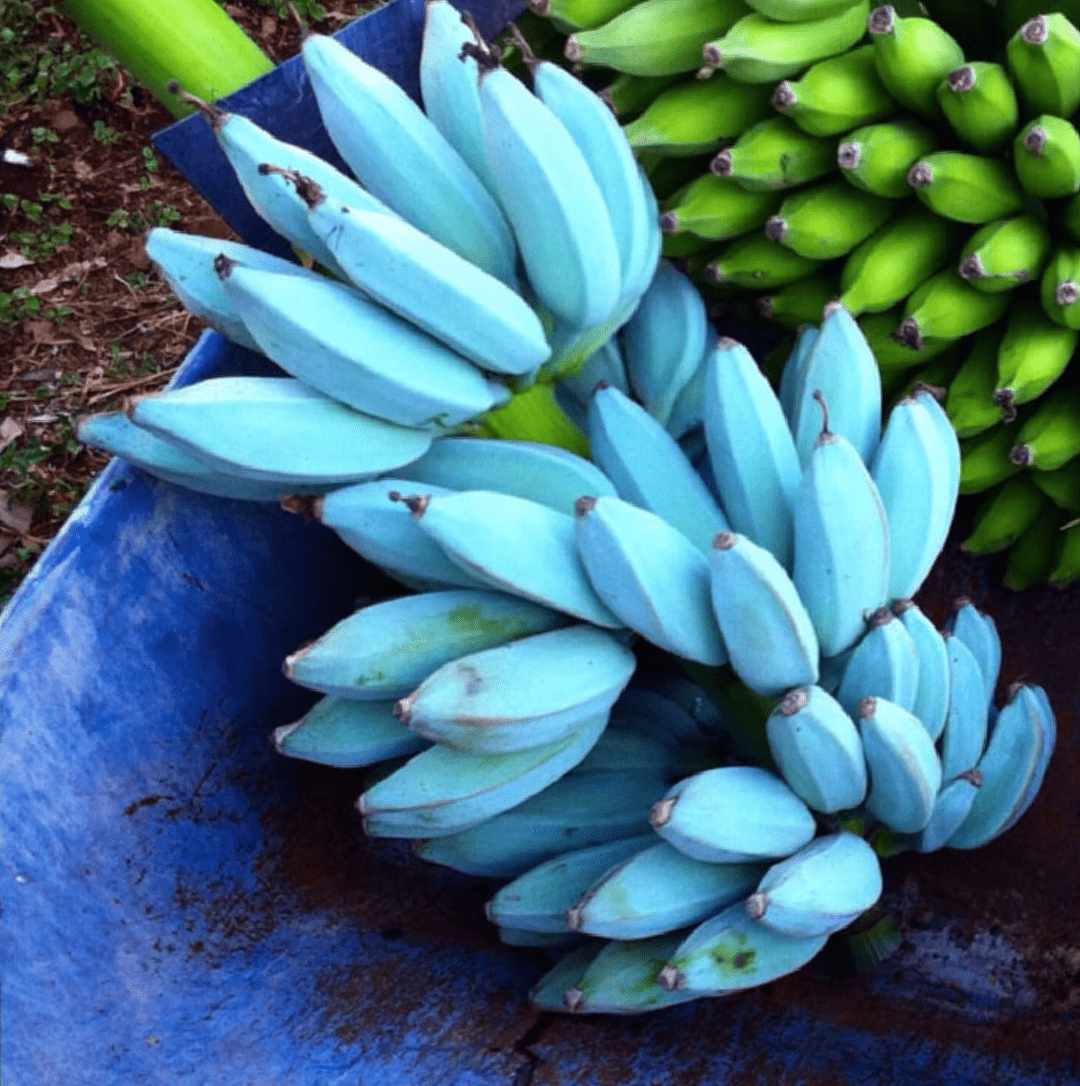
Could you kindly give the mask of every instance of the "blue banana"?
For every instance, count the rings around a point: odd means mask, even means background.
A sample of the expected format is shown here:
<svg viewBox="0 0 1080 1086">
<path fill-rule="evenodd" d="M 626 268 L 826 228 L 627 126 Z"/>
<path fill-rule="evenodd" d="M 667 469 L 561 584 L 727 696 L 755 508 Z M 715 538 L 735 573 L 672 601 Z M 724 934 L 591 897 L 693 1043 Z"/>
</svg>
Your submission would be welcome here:
<svg viewBox="0 0 1080 1086">
<path fill-rule="evenodd" d="M 792 399 L 792 430 L 803 465 L 809 461 L 820 432 L 820 411 L 813 394 L 820 391 L 829 406 L 830 423 L 833 430 L 852 443 L 864 463 L 869 464 L 879 443 L 881 431 L 881 385 L 880 372 L 872 352 L 861 330 L 848 310 L 839 302 L 826 304 L 821 327 L 800 370 L 801 377 Z"/>
<path fill-rule="evenodd" d="M 985 687 L 987 708 L 992 704 L 1000 670 L 1002 652 L 1000 639 L 993 619 L 990 615 L 980 612 L 967 598 L 961 598 L 956 603 L 945 624 L 945 629 L 960 639 L 971 651 L 979 665 Z"/>
<path fill-rule="evenodd" d="M 515 752 L 561 740 L 598 715 L 607 716 L 613 703 L 632 676 L 636 663 L 633 653 L 609 632 L 584 624 L 579 624 L 528 636 L 451 660 L 430 674 L 413 692 L 399 701 L 395 711 L 399 720 L 414 731 L 438 743 L 475 754 L 501 754 Z"/>
<path fill-rule="evenodd" d="M 425 454 L 398 472 L 400 478 L 454 490 L 489 490 L 529 499 L 566 514 L 573 514 L 575 500 L 583 494 L 615 495 L 615 486 L 592 462 L 558 447 L 537 442 L 463 437 L 436 438 Z"/>
<path fill-rule="evenodd" d="M 953 462 L 942 447 L 942 432 L 930 416 L 932 398 L 909 396 L 900 400 L 893 408 L 871 465 L 871 473 L 880 493 L 888 522 L 890 537 L 890 572 L 888 592 L 890 600 L 910 598 L 922 583 L 945 543 L 953 519 L 959 476 L 953 472 Z M 948 439 L 955 445 L 956 439 L 950 426 Z"/>
<path fill-rule="evenodd" d="M 584 329 L 600 323 L 614 311 L 621 293 L 621 260 L 616 236 L 603 194 L 586 159 L 572 135 L 556 114 L 506 69 L 499 68 L 481 73 L 479 91 L 485 131 L 485 148 L 498 199 L 511 225 L 530 285 L 543 305 L 574 327 Z"/>
<path fill-rule="evenodd" d="M 950 676 L 947 650 L 942 636 L 922 610 L 909 599 L 894 601 L 892 608 L 914 643 L 918 659 L 918 678 L 915 701 L 912 710 L 923 724 L 932 739 L 937 740 L 944 728 L 949 705 Z"/>
<path fill-rule="evenodd" d="M 691 858 L 710 862 L 731 863 L 753 862 L 790 855 L 813 839 L 816 828 L 813 817 L 806 806 L 778 776 L 756 766 L 726 766 L 697 773 L 677 783 L 650 809 L 650 823 L 660 836 Z"/>
<path fill-rule="evenodd" d="M 584 496 L 577 501 L 575 523 L 576 540 L 588 578 L 600 599 L 622 622 L 654 644 L 678 656 L 716 667 L 728 660 L 711 602 L 709 561 L 681 532 L 653 513 L 618 498 Z"/>
<path fill-rule="evenodd" d="M 712 470 L 724 510 L 734 530 L 772 553 L 783 567 L 790 570 L 792 554 L 792 507 L 801 477 L 800 460 L 778 398 L 748 350 L 734 340 L 723 338 L 709 361 L 706 380 L 704 424 Z"/>
<path fill-rule="evenodd" d="M 425 838 L 452 834 L 485 822 L 536 795 L 578 763 L 596 741 L 606 725 L 606 713 L 601 713 L 558 741 L 507 754 L 472 754 L 439 745 L 428 747 L 362 794 L 356 804 L 363 818 L 364 830 L 370 836 Z"/>
<path fill-rule="evenodd" d="M 591 885 L 568 911 L 566 921 L 570 929 L 584 934 L 615 939 L 641 939 L 670 932 L 698 923 L 734 902 L 745 899 L 765 874 L 766 866 L 760 863 L 709 863 L 690 858 L 668 843 L 659 841 L 640 850 L 633 856 L 617 862 Z"/>
<path fill-rule="evenodd" d="M 453 589 L 399 597 L 364 607 L 335 624 L 330 630 L 286 658 L 283 671 L 290 680 L 306 687 L 346 699 L 363 700 L 397 699 L 409 693 L 438 668 L 460 657 L 565 625 L 566 617 L 534 603 L 492 591 Z"/>
<path fill-rule="evenodd" d="M 791 687 L 814 684 L 818 678 L 819 643 L 811 619 L 788 573 L 768 550 L 736 532 L 719 532 L 709 558 L 712 604 L 734 670 L 746 685 L 757 694 L 773 696 Z"/>
<path fill-rule="evenodd" d="M 888 525 L 879 493 L 856 447 L 829 427 L 829 411 L 797 491 L 793 509 L 794 553 L 792 579 L 812 619 L 823 656 L 835 656 L 852 646 L 863 633 L 865 617 L 885 604 L 888 591 L 890 556 Z"/>
<path fill-rule="evenodd" d="M 510 879 L 569 850 L 643 834 L 649 831 L 648 812 L 651 803 L 662 795 L 667 787 L 665 779 L 654 774 L 600 773 L 577 773 L 573 770 L 527 801 L 463 832 L 422 841 L 415 850 L 421 858 L 471 874 Z"/>
<path fill-rule="evenodd" d="M 766 732 L 770 750 L 787 785 L 812 810 L 830 814 L 857 807 L 865 797 L 868 783 L 866 765 L 861 739 L 853 721 L 836 700 L 820 687 L 810 686 L 789 691 L 766 721 Z"/>
<path fill-rule="evenodd" d="M 747 914 L 745 902 L 737 902 L 691 931 L 676 948 L 659 974 L 659 983 L 669 990 L 695 996 L 719 995 L 762 985 L 797 970 L 817 955 L 827 940 L 827 935 L 798 938 L 789 937 L 770 930 Z"/>
<path fill-rule="evenodd" d="M 770 867 L 746 902 L 747 913 L 773 932 L 796 939 L 820 937 L 840 930 L 877 902 L 884 887 L 879 861 L 872 847 L 860 837 L 850 832 L 842 831 L 817 838 L 794 855 Z"/>
<path fill-rule="evenodd" d="M 913 847 L 922 852 L 934 851 L 944 846 L 967 818 L 982 783 L 982 774 L 973 767 L 944 784 L 936 797 L 930 819 L 926 827 L 912 841 Z"/>
<path fill-rule="evenodd" d="M 690 379 L 676 397 L 666 424 L 666 428 L 670 434 L 678 440 L 682 440 L 692 433 L 697 434 L 704 421 L 705 411 L 706 384 L 710 360 L 719 343 L 719 336 L 711 326 L 708 330 L 703 355 Z"/>
<path fill-rule="evenodd" d="M 510 230 L 496 201 L 454 148 L 399 85 L 333 38 L 310 33 L 302 43 L 301 54 L 326 129 L 334 145 L 363 185 L 408 221 L 481 269 L 512 286 L 515 282 L 515 246 Z"/>
<path fill-rule="evenodd" d="M 869 629 L 853 650 L 836 693 L 836 699 L 851 717 L 857 716 L 860 699 L 867 696 L 881 697 L 910 711 L 914 711 L 919 681 L 919 663 L 916 645 L 904 626 L 888 608 L 883 607 L 873 612 L 868 619 Z"/>
<path fill-rule="evenodd" d="M 408 499 L 418 524 L 451 560 L 492 587 L 532 600 L 603 627 L 618 628 L 623 623 L 605 606 L 589 582 L 577 546 L 573 517 L 527 499 L 491 491 L 468 491 L 450 494 Z"/>
<path fill-rule="evenodd" d="M 988 715 L 983 676 L 976 658 L 965 643 L 953 634 L 946 632 L 945 640 L 949 664 L 949 706 L 944 727 L 939 740 L 944 777 L 949 780 L 976 765 L 983 751 L 987 735 Z"/>
<path fill-rule="evenodd" d="M 337 767 L 363 767 L 389 759 L 415 754 L 429 746 L 428 741 L 405 728 L 393 715 L 393 702 L 388 700 L 362 702 L 327 696 L 321 699 L 299 721 L 274 729 L 273 740 L 276 750 L 286 756 Z"/>
<path fill-rule="evenodd" d="M 644 408 L 613 388 L 602 388 L 594 392 L 589 408 L 589 438 L 593 459 L 614 484 L 620 497 L 656 514 L 678 529 L 705 554 L 709 553 L 715 533 L 730 530 L 726 517 L 674 439 Z"/>
<path fill-rule="evenodd" d="M 450 426 L 466 421 L 509 399 L 509 389 L 488 379 L 457 352 L 347 286 L 328 280 L 305 279 L 247 268 L 218 259 L 225 293 L 264 353 L 291 374 L 317 390 L 367 414 L 411 427 Z"/>
<path fill-rule="evenodd" d="M 538 1011 L 565 1012 L 564 994 L 580 981 L 587 967 L 607 944 L 599 940 L 589 940 L 563 956 L 552 969 L 545 973 L 530 991 L 529 996 L 530 1005 Z"/>
<path fill-rule="evenodd" d="M 1039 686 L 1030 686 L 1029 690 L 1034 699 L 1041 726 L 1035 765 L 1023 792 L 1003 825 L 1001 832 L 1005 832 L 1022 816 L 1031 805 L 1041 787 L 1056 745 L 1057 735 L 1057 725 L 1054 713 L 1045 690 Z"/>
<path fill-rule="evenodd" d="M 362 414 L 294 379 L 261 377 L 217 377 L 181 388 L 171 389 L 139 400 L 130 412 L 131 421 L 223 473 L 283 485 L 286 489 L 295 484 L 306 487 L 332 487 L 368 479 L 417 459 L 431 445 L 431 433 Z"/>
<path fill-rule="evenodd" d="M 485 907 L 487 918 L 496 924 L 512 926 L 522 930 L 556 933 L 569 931 L 566 914 L 589 888 L 610 869 L 637 854 L 655 842 L 655 835 L 648 833 L 569 851 L 530 869 L 500 889 Z"/>
<path fill-rule="evenodd" d="M 807 324 L 800 327 L 796 335 L 796 339 L 783 367 L 778 388 L 778 396 L 781 406 L 790 428 L 794 428 L 797 417 L 795 409 L 800 390 L 805 381 L 805 374 L 814 344 L 819 334 L 819 329 L 816 325 Z"/>
<path fill-rule="evenodd" d="M 888 827 L 900 833 L 918 833 L 928 824 L 942 779 L 941 761 L 925 728 L 913 714 L 881 698 L 867 697 L 859 705 L 859 727 L 870 775 L 870 787 L 865 804 L 867 810 Z"/>
</svg>

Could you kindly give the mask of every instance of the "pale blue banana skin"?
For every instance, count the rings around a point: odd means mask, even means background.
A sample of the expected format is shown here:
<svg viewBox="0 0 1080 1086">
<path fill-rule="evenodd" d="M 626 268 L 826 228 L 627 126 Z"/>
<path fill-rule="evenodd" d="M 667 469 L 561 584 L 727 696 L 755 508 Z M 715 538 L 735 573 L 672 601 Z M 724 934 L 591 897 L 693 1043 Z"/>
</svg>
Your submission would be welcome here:
<svg viewBox="0 0 1080 1086">
<path fill-rule="evenodd" d="M 515 283 L 515 246 L 509 227 L 494 198 L 434 124 L 393 80 L 333 39 L 312 33 L 303 42 L 301 53 L 326 130 L 339 153 L 367 189 L 419 229 L 510 286 Z"/>
<path fill-rule="evenodd" d="M 676 933 L 632 941 L 614 940 L 608 943 L 591 962 L 575 985 L 564 993 L 564 1009 L 579 1014 L 637 1014 L 679 1004 L 695 998 L 694 994 L 665 990 L 658 982 L 659 971 L 679 945 L 683 935 Z"/>
<path fill-rule="evenodd" d="M 669 261 L 661 260 L 656 272 L 634 313 L 623 327 L 621 334 L 624 359 L 630 384 L 649 413 L 662 424 L 667 423 L 678 395 L 691 379 L 703 356 L 708 336 L 708 324 L 703 300 L 696 286 Z"/>
<path fill-rule="evenodd" d="M 666 988 L 692 996 L 720 995 L 762 985 L 799 969 L 817 955 L 828 939 L 826 935 L 803 938 L 794 938 L 778 934 L 747 915 L 745 903 L 738 902 L 694 929 L 675 949 L 660 975 L 660 982 Z"/>
<path fill-rule="evenodd" d="M 536 604 L 492 591 L 460 589 L 401 596 L 365 607 L 336 623 L 330 630 L 286 658 L 283 669 L 286 677 L 299 685 L 343 698 L 357 700 L 397 699 L 411 692 L 438 668 L 460 657 L 566 625 L 566 617 Z"/>
<path fill-rule="evenodd" d="M 666 424 L 666 429 L 677 440 L 682 440 L 702 426 L 705 415 L 706 384 L 711 358 L 719 343 L 719 336 L 711 326 L 707 330 L 706 343 L 702 357 L 690 379 L 676 397 Z"/>
<path fill-rule="evenodd" d="M 284 485 L 231 475 L 211 467 L 163 439 L 137 426 L 122 412 L 111 412 L 88 417 L 80 422 L 77 429 L 77 440 L 120 458 L 162 480 L 192 490 L 217 497 L 260 502 L 277 502 L 286 490 L 293 492 L 322 493 L 331 488 L 324 486 Z"/>
<path fill-rule="evenodd" d="M 186 309 L 234 342 L 255 351 L 260 348 L 224 292 L 222 281 L 214 269 L 215 258 L 221 254 L 241 265 L 271 272 L 321 279 L 320 275 L 298 264 L 235 241 L 187 234 L 164 227 L 155 227 L 146 234 L 145 247 L 147 256 Z"/>
<path fill-rule="evenodd" d="M 916 646 L 904 625 L 888 610 L 883 609 L 872 616 L 871 626 L 852 652 L 835 698 L 850 716 L 857 717 L 860 698 L 868 696 L 881 697 L 913 713 L 918 691 L 919 664 Z"/>
<path fill-rule="evenodd" d="M 712 606 L 708 560 L 681 532 L 653 513 L 617 497 L 581 498 L 575 520 L 576 541 L 588 578 L 601 600 L 622 622 L 654 644 L 678 656 L 711 666 L 720 666 L 728 657 Z"/>
<path fill-rule="evenodd" d="M 417 459 L 431 445 L 431 433 L 362 414 L 293 378 L 219 377 L 163 392 L 137 401 L 129 415 L 133 422 L 221 472 L 289 487 L 333 487 L 366 480 Z"/>
<path fill-rule="evenodd" d="M 614 311 L 621 294 L 621 260 L 615 233 L 602 192 L 573 136 L 555 114 L 505 68 L 482 73 L 479 91 L 485 131 L 485 150 L 500 203 L 513 232 L 530 284 L 544 307 L 581 330 L 600 323 Z"/>
<path fill-rule="evenodd" d="M 620 258 L 621 286 L 627 288 L 651 244 L 650 233 L 660 234 L 656 216 L 652 215 L 640 178 L 637 162 L 619 123 L 603 99 L 567 70 L 555 64 L 542 61 L 533 70 L 533 91 L 564 125 L 588 163 L 602 195 L 609 214 Z"/>
<path fill-rule="evenodd" d="M 949 709 L 939 742 L 944 778 L 950 779 L 974 767 L 982 754 L 987 736 L 988 719 L 984 680 L 978 661 L 965 643 L 954 634 L 946 633 L 945 640 L 949 663 L 950 683 Z"/>
<path fill-rule="evenodd" d="M 455 490 L 490 490 L 532 500 L 568 515 L 573 515 L 575 500 L 583 494 L 616 495 L 615 486 L 594 463 L 563 449 L 537 442 L 463 437 L 436 438 L 425 454 L 398 473 L 398 477 Z"/>
<path fill-rule="evenodd" d="M 535 372 L 552 354 L 538 316 L 515 290 L 400 218 L 354 208 L 327 196 L 310 209 L 309 222 L 354 285 L 367 295 L 486 371 L 519 376 Z"/>
<path fill-rule="evenodd" d="M 357 803 L 368 836 L 424 838 L 453 834 L 485 822 L 531 798 L 564 775 L 584 757 L 606 727 L 607 713 L 581 722 L 579 729 L 558 741 L 509 754 L 483 755 L 467 753 L 435 744 L 412 757 L 407 763 L 363 793 Z"/>
<path fill-rule="evenodd" d="M 712 605 L 736 675 L 754 692 L 765 696 L 776 695 L 791 687 L 810 685 L 818 680 L 819 642 L 811 619 L 787 571 L 766 548 L 737 533 L 718 533 L 708 560 Z"/>
<path fill-rule="evenodd" d="M 809 351 L 798 387 L 794 394 L 792 430 L 800 457 L 804 465 L 808 463 L 821 430 L 821 410 L 812 393 L 819 389 L 828 405 L 830 430 L 848 439 L 866 464 L 870 463 L 880 440 L 881 428 L 881 381 L 878 366 L 861 330 L 847 309 L 839 303 L 830 303 L 826 308 L 820 330 Z"/>
<path fill-rule="evenodd" d="M 326 279 L 319 281 L 235 266 L 224 276 L 224 291 L 264 353 L 294 377 L 359 411 L 409 427 L 446 427 L 463 422 L 509 400 L 509 389 L 489 379 L 454 350 L 345 285 Z"/>
<path fill-rule="evenodd" d="M 870 787 L 865 804 L 867 810 L 888 827 L 900 833 L 918 833 L 929 823 L 933 810 L 934 802 L 942 781 L 941 761 L 925 728 L 913 714 L 880 698 L 868 698 L 860 708 L 859 727 L 870 775 Z"/>
<path fill-rule="evenodd" d="M 490 590 L 491 585 L 452 562 L 421 528 L 404 503 L 391 498 L 391 494 L 408 495 L 414 493 L 414 483 L 396 478 L 382 478 L 335 491 L 316 506 L 316 517 L 334 531 L 352 549 L 391 575 L 423 589 L 456 587 Z M 434 495 L 452 492 L 429 485 L 424 490 Z"/>
<path fill-rule="evenodd" d="M 856 808 L 866 796 L 868 777 L 862 743 L 854 722 L 835 699 L 820 687 L 810 686 L 789 692 L 766 721 L 766 732 L 770 750 L 785 781 L 794 793 L 813 810 L 826 814 Z"/>
<path fill-rule="evenodd" d="M 805 469 L 793 507 L 794 553 L 792 579 L 815 627 L 823 656 L 836 656 L 853 645 L 863 633 L 865 618 L 887 602 L 890 556 L 888 525 L 879 493 L 856 448 L 842 436 L 831 432 L 822 435 Z"/>
<path fill-rule="evenodd" d="M 814 836 L 816 825 L 808 808 L 777 775 L 753 766 L 727 766 L 701 772 L 678 782 L 650 811 L 650 823 L 660 836 L 692 859 L 721 863 L 742 863 L 785 857 L 807 844 Z"/>
<path fill-rule="evenodd" d="M 724 337 L 709 361 L 706 380 L 704 423 L 710 461 L 723 508 L 734 530 L 771 552 L 785 569 L 791 569 L 792 549 L 792 507 L 801 479 L 801 464 L 779 400 L 748 350 L 741 344 Z"/>
<path fill-rule="evenodd" d="M 941 849 L 965 821 L 971 809 L 981 784 L 981 775 L 970 771 L 945 783 L 937 795 L 929 823 L 914 839 L 912 843 L 914 848 L 923 853 Z"/>
<path fill-rule="evenodd" d="M 593 459 L 613 483 L 620 497 L 656 514 L 678 529 L 705 554 L 709 553 L 716 532 L 731 530 L 726 517 L 674 439 L 646 410 L 613 387 L 595 391 L 589 406 L 589 438 Z"/>
<path fill-rule="evenodd" d="M 905 397 L 893 408 L 871 465 L 871 473 L 882 499 L 888 521 L 891 542 L 889 589 L 889 600 L 909 599 L 921 585 L 945 543 L 952 520 L 957 492 L 950 461 L 940 443 L 940 433 L 930 416 L 925 400 Z"/>
<path fill-rule="evenodd" d="M 667 787 L 665 779 L 651 774 L 578 774 L 573 770 L 535 796 L 516 807 L 461 833 L 435 838 L 418 844 L 416 851 L 420 858 L 470 874 L 501 878 L 515 878 L 536 865 L 574 849 L 645 834 L 649 830 L 648 811 L 652 802 L 662 796 Z"/>
<path fill-rule="evenodd" d="M 403 726 L 393 715 L 393 700 L 359 702 L 328 696 L 322 698 L 297 722 L 277 728 L 273 733 L 273 742 L 276 750 L 283 755 L 320 764 L 339 767 L 360 767 L 417 753 L 429 745 L 427 741 Z"/>
<path fill-rule="evenodd" d="M 617 337 L 613 336 L 586 358 L 577 372 L 559 382 L 560 387 L 565 389 L 586 409 L 596 386 L 601 382 L 616 388 L 625 395 L 630 395 L 628 379 L 622 356 L 622 351 Z"/>
<path fill-rule="evenodd" d="M 419 70 L 421 93 L 425 114 L 453 147 L 490 192 L 495 192 L 484 149 L 483 123 L 478 90 L 479 79 L 478 64 L 474 57 L 460 55 L 463 44 L 475 44 L 475 38 L 458 11 L 448 0 L 429 0 L 426 4 Z"/>
<path fill-rule="evenodd" d="M 796 407 L 799 393 L 805 382 L 806 369 L 819 333 L 819 328 L 814 325 L 804 325 L 798 330 L 795 343 L 785 362 L 781 375 L 778 391 L 778 397 L 789 427 L 793 430 L 797 420 Z"/>
<path fill-rule="evenodd" d="M 577 546 L 573 517 L 527 499 L 491 491 L 468 491 L 432 497 L 418 517 L 417 524 L 455 564 L 491 587 L 527 598 L 601 627 L 618 628 L 624 624 L 604 605 L 588 580 Z"/>
<path fill-rule="evenodd" d="M 958 601 L 954 610 L 946 620 L 945 628 L 961 640 L 971 651 L 978 663 L 983 677 L 988 708 L 992 703 L 1000 671 L 1002 652 L 1001 644 L 994 619 L 989 615 L 981 612 L 969 601 Z"/>
<path fill-rule="evenodd" d="M 598 715 L 607 716 L 612 705 L 632 676 L 636 665 L 634 654 L 610 633 L 582 623 L 522 638 L 449 661 L 426 678 L 412 693 L 398 702 L 397 717 L 413 731 L 443 745 L 474 754 L 508 754 L 559 741 Z"/>
<path fill-rule="evenodd" d="M 766 865 L 760 863 L 740 864 L 706 863 L 686 856 L 670 844 L 660 840 L 613 867 L 596 880 L 568 911 L 567 922 L 569 927 L 584 934 L 615 939 L 642 939 L 671 932 L 698 923 L 734 902 L 745 899 L 765 874 Z"/>
<path fill-rule="evenodd" d="M 539 980 L 529 993 L 530 1005 L 538 1011 L 565 1012 L 566 1008 L 563 999 L 565 992 L 579 983 L 587 967 L 596 957 L 606 944 L 599 940 L 590 940 L 567 954 Z"/>
<path fill-rule="evenodd" d="M 748 914 L 773 932 L 796 939 L 826 936 L 845 927 L 879 900 L 883 887 L 882 874 L 876 852 L 863 838 L 849 832 L 843 832 L 819 837 L 795 854 L 769 868 L 746 904 Z"/>
<path fill-rule="evenodd" d="M 937 513 L 945 518 L 945 525 L 935 522 L 930 529 L 935 536 L 943 539 L 947 536 L 952 520 L 959 491 L 961 454 L 958 437 L 943 406 L 929 390 L 917 386 L 911 395 L 925 410 L 938 435 L 940 453 L 948 465 L 948 471 L 944 474 L 950 484 L 949 497 L 937 506 Z"/>
<path fill-rule="evenodd" d="M 1038 688 L 1019 685 L 997 716 L 984 752 L 977 766 L 982 776 L 982 784 L 967 817 L 947 843 L 952 848 L 970 849 L 984 845 L 1011 826 L 1035 796 L 1031 785 L 1045 769 L 1053 743 L 1055 731 L 1052 714 L 1048 717 L 1045 699 L 1035 692 Z"/>
<path fill-rule="evenodd" d="M 918 679 L 915 702 L 911 710 L 922 722 L 932 740 L 937 740 L 944 728 L 949 706 L 950 676 L 948 654 L 943 637 L 923 611 L 908 599 L 893 603 L 893 610 L 915 643 L 918 660 Z"/>
<path fill-rule="evenodd" d="M 590 887 L 609 870 L 655 843 L 655 835 L 648 833 L 567 852 L 527 871 L 500 889 L 486 905 L 486 916 L 494 923 L 542 933 L 565 933 L 569 931 L 566 914 Z"/>
<path fill-rule="evenodd" d="M 1013 826 L 1032 804 L 1043 782 L 1052 755 L 1056 745 L 1057 735 L 1056 719 L 1045 691 L 1041 686 L 1030 686 L 1025 687 L 1034 703 L 1033 707 L 1038 716 L 1040 726 L 1037 752 L 1034 767 L 1023 793 L 999 832 L 1004 833 Z"/>
</svg>

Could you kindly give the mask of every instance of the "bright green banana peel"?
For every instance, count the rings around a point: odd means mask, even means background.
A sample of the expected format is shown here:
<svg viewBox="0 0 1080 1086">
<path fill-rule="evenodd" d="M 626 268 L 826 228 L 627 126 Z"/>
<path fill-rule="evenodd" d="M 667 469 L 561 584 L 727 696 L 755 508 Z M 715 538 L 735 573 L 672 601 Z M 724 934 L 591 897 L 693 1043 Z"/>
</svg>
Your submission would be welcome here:
<svg viewBox="0 0 1080 1086">
<path fill-rule="evenodd" d="M 216 100 L 272 70 L 275 65 L 214 0 L 170 0 L 169 4 L 154 0 L 63 0 L 59 8 L 109 52 L 177 118 L 192 112 L 193 108 L 166 90 L 166 83 L 175 78 L 185 90 L 207 101 Z"/>
<path fill-rule="evenodd" d="M 551 385 L 538 383 L 517 394 L 506 404 L 490 411 L 482 417 L 480 432 L 483 436 L 539 442 L 559 447 L 587 458 L 590 454 L 586 437 L 564 412 L 557 402 Z"/>
</svg>

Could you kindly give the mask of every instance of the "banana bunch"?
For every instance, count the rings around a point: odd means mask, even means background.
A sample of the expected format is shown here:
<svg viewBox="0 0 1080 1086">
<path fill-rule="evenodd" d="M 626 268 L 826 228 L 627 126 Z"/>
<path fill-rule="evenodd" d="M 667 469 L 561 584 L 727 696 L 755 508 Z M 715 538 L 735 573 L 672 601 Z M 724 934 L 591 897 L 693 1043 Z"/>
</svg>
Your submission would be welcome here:
<svg viewBox="0 0 1080 1086">
<path fill-rule="evenodd" d="M 878 900 L 884 887 L 879 855 L 983 845 L 1011 827 L 1036 797 L 1057 737 L 1053 714 L 1041 688 L 1017 683 L 997 710 L 1001 648 L 993 620 L 962 600 L 940 632 L 912 600 L 948 535 L 958 491 L 961 452 L 947 416 L 929 390 L 918 387 L 883 416 L 880 373 L 856 321 L 839 302 L 800 334 L 776 393 L 744 345 L 704 328 L 704 304 L 685 278 L 665 261 L 620 340 L 586 363 L 595 382 L 583 407 L 593 460 L 531 442 L 439 435 L 416 461 L 376 479 L 289 501 L 415 593 L 363 607 L 285 660 L 286 676 L 322 696 L 302 719 L 274 733 L 284 755 L 332 765 L 375 767 L 357 804 L 368 835 L 407 839 L 426 861 L 504 882 L 486 907 L 505 944 L 567 951 L 531 993 L 537 1009 L 630 1014 L 759 985 L 797 969 Z M 694 389 L 696 421 L 677 437 L 669 422 L 688 389 Z M 659 381 L 663 364 L 679 376 L 674 393 Z"/>
<path fill-rule="evenodd" d="M 1065 373 L 1080 334 L 1080 137 L 1072 119 L 1080 103 L 1080 30 L 1060 11 L 1020 19 L 985 8 L 983 29 L 945 4 L 882 6 L 875 8 L 848 0 L 641 0 L 637 4 L 542 0 L 532 7 L 569 34 L 565 55 L 578 64 L 616 70 L 606 92 L 661 201 L 665 255 L 682 259 L 693 278 L 730 302 L 753 290 L 759 313 L 790 329 L 819 321 L 824 303 L 838 298 L 857 318 L 877 357 L 890 398 L 902 395 L 917 380 L 950 389 L 945 408 L 963 441 L 964 494 L 993 489 L 966 544 L 972 553 L 1010 552 L 1005 582 L 1016 589 L 1046 581 L 1063 586 L 1079 576 L 1068 533 L 1080 506 L 1071 496 L 1080 482 L 1080 434 Z M 985 52 L 986 59 L 969 59 L 951 31 Z M 1010 443 L 1001 432 L 1018 419 L 1028 430 Z M 1020 471 L 1027 483 L 1004 491 L 999 485 Z M 1029 459 L 1023 448 L 1031 437 L 1042 450 Z"/>
<path fill-rule="evenodd" d="M 248 119 L 197 101 L 252 206 L 305 260 L 295 264 L 242 244 L 155 228 L 146 237 L 147 254 L 187 308 L 234 342 L 264 355 L 284 371 L 277 377 L 218 377 L 144 398 L 129 413 L 90 418 L 80 428 L 80 438 L 168 480 L 211 494 L 262 502 L 284 494 L 319 493 L 378 477 L 418 459 L 438 436 L 462 432 L 514 433 L 585 451 L 585 438 L 554 402 L 551 383 L 574 372 L 633 312 L 656 270 L 660 241 L 655 201 L 617 122 L 601 99 L 566 70 L 532 58 L 533 91 L 503 67 L 446 0 L 434 0 L 427 9 L 420 70 L 426 114 L 396 83 L 333 39 L 310 33 L 302 44 L 302 60 L 328 134 L 351 174 L 271 135 Z"/>
</svg>

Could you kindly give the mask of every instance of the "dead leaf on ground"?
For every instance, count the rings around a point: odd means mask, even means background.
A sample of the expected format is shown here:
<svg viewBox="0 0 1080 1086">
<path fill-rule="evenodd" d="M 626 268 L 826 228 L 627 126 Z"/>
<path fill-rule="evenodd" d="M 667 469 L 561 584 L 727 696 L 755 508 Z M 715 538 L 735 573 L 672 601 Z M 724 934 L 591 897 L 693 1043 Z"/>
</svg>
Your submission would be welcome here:
<svg viewBox="0 0 1080 1086">
<path fill-rule="evenodd" d="M 20 423 L 9 417 L 0 421 L 0 452 L 25 432 Z"/>
<path fill-rule="evenodd" d="M 29 535 L 33 518 L 34 508 L 30 505 L 11 498 L 7 492 L 0 490 L 0 526 L 9 529 L 21 537 Z"/>
</svg>

